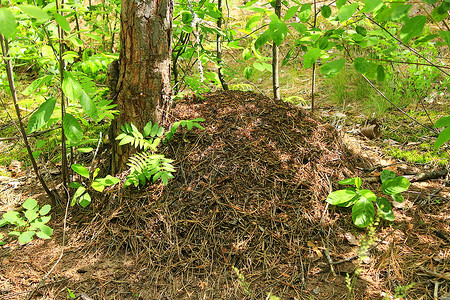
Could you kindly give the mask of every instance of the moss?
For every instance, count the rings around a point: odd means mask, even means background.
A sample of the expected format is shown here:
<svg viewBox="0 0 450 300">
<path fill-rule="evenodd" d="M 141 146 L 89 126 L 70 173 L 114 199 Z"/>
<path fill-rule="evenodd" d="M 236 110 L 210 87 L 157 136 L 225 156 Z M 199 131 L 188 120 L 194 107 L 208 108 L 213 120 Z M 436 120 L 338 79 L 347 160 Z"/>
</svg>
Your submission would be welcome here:
<svg viewBox="0 0 450 300">
<path fill-rule="evenodd" d="M 449 155 L 445 152 L 441 153 L 435 150 L 433 151 L 430 144 L 427 145 L 430 146 L 430 151 L 408 150 L 402 150 L 398 148 L 394 147 L 388 147 L 386 150 L 386 154 L 405 161 L 407 162 L 424 164 L 431 163 L 442 165 L 448 164 L 449 160 Z"/>
</svg>

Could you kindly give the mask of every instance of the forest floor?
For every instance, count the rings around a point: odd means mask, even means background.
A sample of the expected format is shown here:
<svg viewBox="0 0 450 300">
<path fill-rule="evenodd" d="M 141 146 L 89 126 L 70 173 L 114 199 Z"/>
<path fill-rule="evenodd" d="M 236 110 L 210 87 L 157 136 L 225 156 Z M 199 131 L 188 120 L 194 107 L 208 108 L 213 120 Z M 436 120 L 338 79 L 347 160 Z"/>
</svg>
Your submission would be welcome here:
<svg viewBox="0 0 450 300">
<path fill-rule="evenodd" d="M 177 174 L 167 187 L 157 184 L 138 189 L 113 187 L 98 195 L 87 209 L 72 207 L 65 219 L 65 204 L 53 204 L 51 227 L 55 229 L 52 240 L 37 239 L 25 245 L 12 240 L 0 247 L 0 299 L 269 299 L 269 295 L 290 299 L 450 299 L 450 191 L 447 170 L 442 165 L 410 163 L 387 156 L 382 150 L 390 141 L 382 137 L 372 140 L 360 135 L 354 121 L 337 125 L 338 109 L 328 104 L 317 111 L 317 118 L 312 118 L 302 109 L 249 92 L 217 92 L 208 94 L 203 98 L 187 99 L 177 104 L 173 111 L 173 120 L 203 117 L 205 130 L 184 131 L 168 144 L 164 152 L 176 161 Z M 339 188 L 337 181 L 354 176 L 362 177 L 364 187 L 377 192 L 381 186 L 377 176 L 386 168 L 409 178 L 412 183 L 403 203 L 394 208 L 395 222 L 382 222 L 376 227 L 372 243 L 365 242 L 368 230 L 353 226 L 350 209 L 327 206 L 325 200 L 328 193 Z M 42 206 L 48 201 L 29 168 L 1 180 L 0 212 L 17 208 L 28 197 L 36 198 Z M 365 256 L 359 257 L 360 249 L 365 246 L 371 247 Z M 415 145 L 398 143 L 398 147 L 419 147 Z M 359 111 L 347 112 L 348 120 Z M 58 185 L 59 178 L 55 175 L 52 180 Z M 67 224 L 64 236 L 63 224 L 66 218 Z M 102 156 L 106 161 L 108 154 L 106 150 Z M 49 276 L 41 280 L 51 270 Z"/>
</svg>

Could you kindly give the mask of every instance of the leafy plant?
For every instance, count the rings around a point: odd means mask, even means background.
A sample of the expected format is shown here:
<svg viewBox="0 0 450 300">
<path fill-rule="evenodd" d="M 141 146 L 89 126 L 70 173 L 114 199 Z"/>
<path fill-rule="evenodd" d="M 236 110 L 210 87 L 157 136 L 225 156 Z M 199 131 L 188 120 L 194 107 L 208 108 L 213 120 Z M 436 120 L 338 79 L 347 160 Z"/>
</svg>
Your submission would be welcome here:
<svg viewBox="0 0 450 300">
<path fill-rule="evenodd" d="M 251 293 L 249 289 L 250 285 L 249 284 L 246 280 L 244 275 L 241 273 L 239 269 L 234 266 L 232 266 L 233 271 L 235 272 L 238 277 L 238 281 L 240 285 L 241 285 L 244 290 L 244 291 L 247 295 L 251 296 Z"/>
<path fill-rule="evenodd" d="M 78 202 L 81 207 L 87 207 L 91 202 L 91 197 L 88 190 L 92 189 L 99 192 L 103 192 L 106 187 L 111 186 L 121 181 L 117 178 L 109 175 L 103 178 L 97 178 L 98 172 L 101 170 L 97 167 L 92 174 L 87 168 L 81 165 L 77 164 L 72 164 L 71 169 L 82 177 L 89 180 L 88 184 L 84 184 L 79 182 L 71 182 L 68 186 L 72 188 L 76 188 L 75 194 L 73 196 L 71 203 L 72 206 Z"/>
<path fill-rule="evenodd" d="M 449 140 L 450 140 L 450 116 L 446 116 L 441 118 L 435 123 L 434 127 L 438 128 L 445 127 L 440 133 L 437 139 L 434 144 L 435 149 L 439 148 Z"/>
<path fill-rule="evenodd" d="M 352 186 L 345 189 L 332 192 L 327 198 L 326 201 L 331 204 L 343 207 L 348 207 L 353 205 L 352 210 L 352 217 L 354 224 L 360 227 L 366 227 L 373 223 L 375 216 L 375 202 L 378 209 L 378 215 L 384 219 L 392 222 L 395 218 L 389 200 L 383 197 L 377 197 L 372 191 L 365 189 L 361 189 L 362 181 L 358 176 L 340 181 L 339 184 Z M 401 193 L 408 190 L 410 183 L 407 178 L 400 176 L 396 176 L 394 172 L 389 170 L 383 170 L 380 176 L 382 183 L 381 189 L 383 193 L 390 196 L 394 201 L 402 203 L 404 199 Z"/>
<path fill-rule="evenodd" d="M 131 185 L 138 186 L 139 184 L 144 185 L 149 181 L 155 182 L 159 177 L 166 186 L 168 183 L 168 179 L 173 177 L 175 170 L 172 164 L 174 161 L 163 156 L 165 155 L 155 153 L 161 141 L 166 142 L 170 140 L 176 132 L 179 127 L 185 127 L 189 130 L 194 128 L 205 129 L 199 123 L 205 120 L 201 118 L 197 118 L 192 120 L 182 120 L 174 123 L 171 128 L 167 131 L 156 123 L 149 122 L 145 125 L 142 134 L 133 123 L 121 126 L 122 132 L 115 140 L 120 140 L 119 145 L 131 144 L 138 149 L 142 149 L 143 152 L 138 153 L 129 158 L 128 166 L 130 167 L 130 174 L 128 175 L 124 185 L 126 187 Z"/>
<path fill-rule="evenodd" d="M 47 214 L 51 211 L 51 206 L 47 204 L 40 208 L 36 200 L 29 197 L 22 205 L 21 209 L 13 211 L 6 212 L 0 220 L 0 227 L 8 225 L 14 226 L 14 229 L 8 233 L 11 236 L 17 236 L 20 243 L 25 244 L 31 241 L 35 235 L 36 236 L 43 239 L 49 239 L 53 232 L 53 229 L 46 225 L 52 217 Z M 0 234 L 0 240 L 4 237 Z M 0 241 L 0 245 L 5 242 Z"/>
<path fill-rule="evenodd" d="M 168 179 L 173 177 L 172 173 L 176 172 L 172 164 L 173 160 L 165 158 L 164 155 L 153 154 L 146 152 L 142 152 L 136 154 L 129 159 L 129 163 L 127 164 L 130 168 L 130 174 L 128 175 L 124 185 L 126 187 L 133 184 L 137 187 L 139 184 L 144 185 L 149 181 L 155 182 L 157 179 L 161 178 L 162 182 L 166 185 L 168 184 Z"/>
</svg>

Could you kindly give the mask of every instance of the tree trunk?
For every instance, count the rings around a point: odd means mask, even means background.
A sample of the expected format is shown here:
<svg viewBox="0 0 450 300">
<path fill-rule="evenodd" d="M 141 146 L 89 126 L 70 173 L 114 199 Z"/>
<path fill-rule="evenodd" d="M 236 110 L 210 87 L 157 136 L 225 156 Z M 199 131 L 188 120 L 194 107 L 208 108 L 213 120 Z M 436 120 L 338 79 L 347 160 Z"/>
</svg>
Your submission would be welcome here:
<svg viewBox="0 0 450 300">
<path fill-rule="evenodd" d="M 111 91 L 120 114 L 113 120 L 111 129 L 113 146 L 112 172 L 114 173 L 122 171 L 129 157 L 134 151 L 131 147 L 118 146 L 118 143 L 114 143 L 114 139 L 119 133 L 121 125 L 132 122 L 141 131 L 148 121 L 156 122 L 163 124 L 165 117 L 171 105 L 171 83 L 170 72 L 173 4 L 173 0 L 145 0 L 141 1 L 129 0 L 123 0 L 121 6 L 121 24 L 120 43 L 121 47 L 119 61 L 110 67 L 119 69 L 111 72 L 119 74 L 113 91 Z"/>
</svg>

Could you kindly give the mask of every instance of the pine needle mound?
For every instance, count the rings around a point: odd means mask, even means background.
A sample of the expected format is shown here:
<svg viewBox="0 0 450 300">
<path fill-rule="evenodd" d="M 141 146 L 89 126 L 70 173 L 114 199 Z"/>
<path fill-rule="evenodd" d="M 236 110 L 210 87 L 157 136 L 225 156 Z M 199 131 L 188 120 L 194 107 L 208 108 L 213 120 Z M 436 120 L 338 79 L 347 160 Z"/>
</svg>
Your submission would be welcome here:
<svg viewBox="0 0 450 300">
<path fill-rule="evenodd" d="M 108 244 L 112 250 L 130 249 L 138 258 L 138 264 L 147 266 L 135 276 L 147 277 L 147 286 L 139 289 L 159 293 L 163 290 L 174 299 L 188 297 L 189 292 L 211 299 L 239 298 L 250 293 L 257 299 L 264 299 L 270 292 L 279 296 L 298 296 L 305 282 L 305 269 L 311 249 L 306 244 L 320 240 L 329 220 L 324 219 L 325 199 L 333 184 L 342 179 L 356 174 L 355 166 L 364 166 L 365 162 L 348 151 L 332 126 L 311 118 L 302 109 L 250 92 L 224 91 L 205 95 L 201 98 L 186 100 L 176 104 L 172 112 L 171 121 L 202 117 L 205 129 L 181 130 L 166 147 L 164 155 L 176 161 L 177 173 L 166 188 L 160 184 L 138 189 L 125 189 L 110 202 L 111 208 L 115 207 L 114 213 L 102 215 L 101 229 L 109 227 Z M 240 284 L 233 267 L 238 268 L 249 285 L 248 290 Z"/>
</svg>

